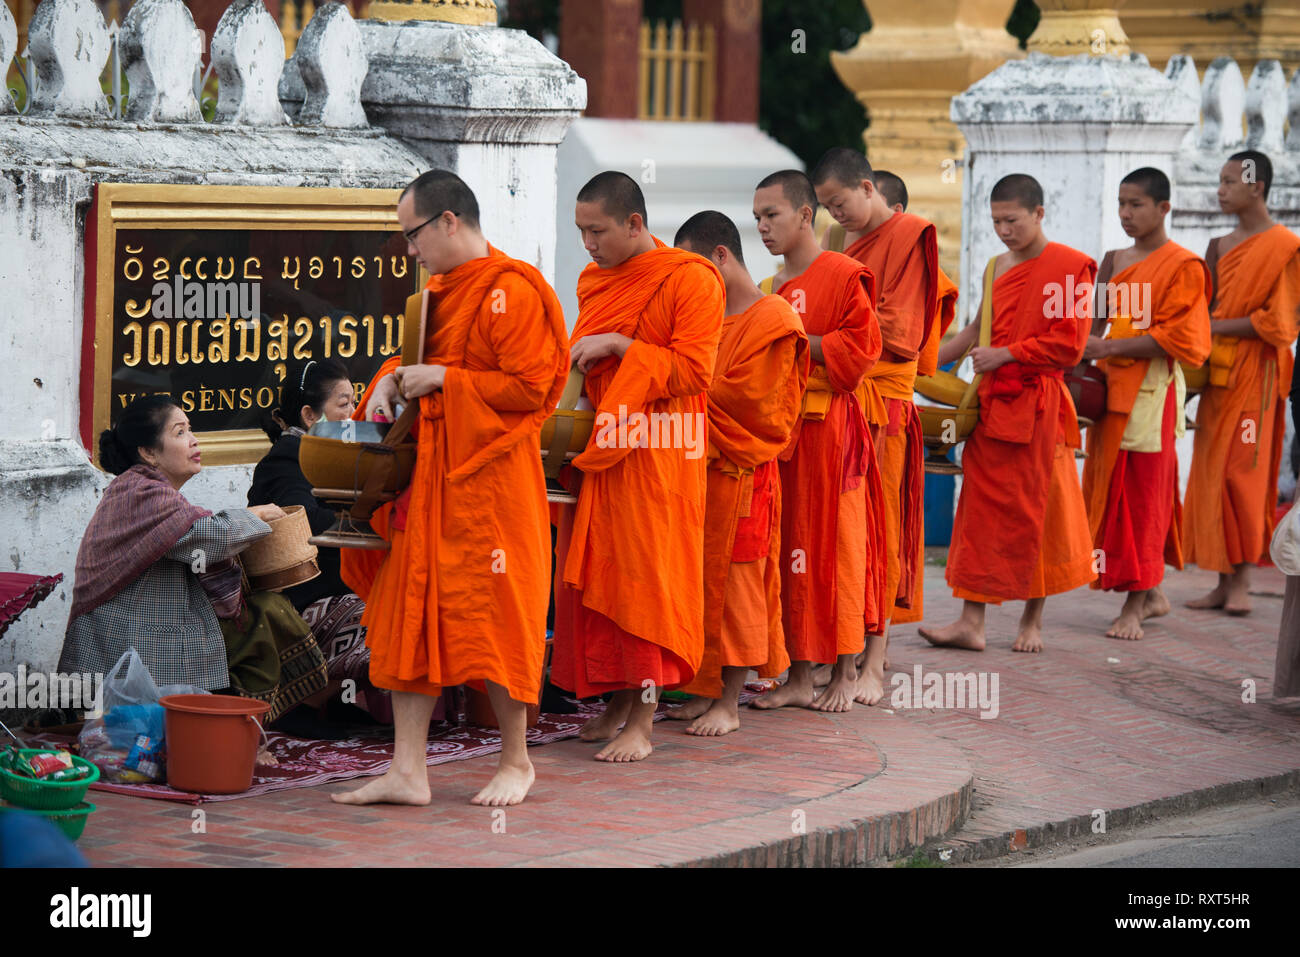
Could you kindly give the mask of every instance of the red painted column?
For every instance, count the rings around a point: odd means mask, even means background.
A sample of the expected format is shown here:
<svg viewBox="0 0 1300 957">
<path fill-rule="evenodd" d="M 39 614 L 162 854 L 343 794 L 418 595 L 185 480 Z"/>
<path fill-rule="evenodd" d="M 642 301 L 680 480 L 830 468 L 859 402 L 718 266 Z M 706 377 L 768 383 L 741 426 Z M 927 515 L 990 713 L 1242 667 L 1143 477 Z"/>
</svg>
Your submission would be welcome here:
<svg viewBox="0 0 1300 957">
<path fill-rule="evenodd" d="M 687 24 L 713 24 L 716 40 L 716 62 L 715 121 L 755 124 L 758 119 L 761 0 L 683 0 L 683 21 Z"/>
<path fill-rule="evenodd" d="M 561 9 L 559 54 L 588 84 L 587 116 L 611 118 L 635 118 L 637 114 L 637 99 L 639 68 L 639 29 L 642 17 L 642 0 L 563 0 Z"/>
</svg>

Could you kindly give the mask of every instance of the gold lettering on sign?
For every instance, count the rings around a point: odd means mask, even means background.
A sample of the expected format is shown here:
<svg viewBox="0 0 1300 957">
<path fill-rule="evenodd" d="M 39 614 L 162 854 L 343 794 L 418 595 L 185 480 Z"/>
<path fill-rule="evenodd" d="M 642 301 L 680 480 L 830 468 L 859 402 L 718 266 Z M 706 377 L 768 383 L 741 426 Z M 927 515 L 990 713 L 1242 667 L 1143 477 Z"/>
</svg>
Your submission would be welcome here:
<svg viewBox="0 0 1300 957">
<path fill-rule="evenodd" d="M 195 395 L 194 390 L 185 390 L 181 396 L 181 408 L 185 413 L 193 412 L 195 408 Z"/>
<path fill-rule="evenodd" d="M 352 259 L 352 264 L 351 274 L 353 278 L 362 278 L 365 274 L 365 262 L 362 257 L 357 256 Z"/>
<path fill-rule="evenodd" d="M 407 273 L 407 261 L 405 257 L 399 257 L 393 256 L 391 259 L 391 271 L 393 276 L 399 278 L 404 278 Z M 397 269 L 399 262 L 401 267 L 400 271 Z"/>
<path fill-rule="evenodd" d="M 288 316 L 282 314 L 282 318 L 273 320 L 268 325 L 268 339 L 266 355 L 267 360 L 286 359 L 288 355 Z"/>
<path fill-rule="evenodd" d="M 204 352 L 199 342 L 199 335 L 203 322 L 195 321 L 192 326 L 191 337 L 190 362 L 196 365 L 201 364 L 204 360 Z M 179 347 L 179 337 L 181 333 L 178 329 L 178 349 Z"/>
<path fill-rule="evenodd" d="M 156 321 L 149 324 L 147 328 L 147 351 L 149 365 L 167 365 L 170 361 L 170 344 L 171 332 L 170 325 L 164 321 Z M 159 337 L 156 333 L 161 333 L 162 348 L 159 350 L 155 347 Z"/>
<path fill-rule="evenodd" d="M 182 365 L 189 363 L 189 357 L 186 353 L 184 346 L 184 337 L 185 329 L 188 324 L 186 320 L 180 320 L 176 326 L 176 339 L 175 364 Z M 196 321 L 195 325 L 199 325 Z"/>
<path fill-rule="evenodd" d="M 133 299 L 128 299 L 125 304 L 125 310 L 129 317 L 136 319 L 142 318 L 150 312 L 152 304 L 152 299 L 146 300 L 144 304 L 140 305 Z"/>
<path fill-rule="evenodd" d="M 368 314 L 361 320 L 366 329 L 367 339 L 366 356 L 374 356 L 374 317 Z"/>
<path fill-rule="evenodd" d="M 342 279 L 342 271 L 343 261 L 341 257 L 335 256 L 332 258 L 336 265 L 337 271 L 336 278 Z"/>
<path fill-rule="evenodd" d="M 216 278 L 219 280 L 228 280 L 233 277 L 235 270 L 235 259 L 233 256 L 229 258 L 229 270 L 223 273 L 222 264 L 226 259 L 226 257 L 217 257 Z"/>
<path fill-rule="evenodd" d="M 312 321 L 306 317 L 300 317 L 294 323 L 294 334 L 300 336 L 294 346 L 293 355 L 294 359 L 308 359 L 312 357 L 308 345 L 312 331 Z"/>
<path fill-rule="evenodd" d="M 153 264 L 154 270 L 152 277 L 155 281 L 163 281 L 167 280 L 170 274 L 171 266 L 169 260 L 162 257 L 154 258 Z"/>
<path fill-rule="evenodd" d="M 211 402 L 214 394 L 214 390 L 206 387 L 201 386 L 199 390 L 199 411 L 204 412 L 208 412 L 213 410 Z"/>
<path fill-rule="evenodd" d="M 236 389 L 233 388 L 217 390 L 217 411 L 229 410 L 234 412 L 235 406 Z"/>
<path fill-rule="evenodd" d="M 385 356 L 391 356 L 396 350 L 393 346 L 393 317 L 385 313 L 382 318 L 385 328 L 385 343 L 380 349 L 380 353 Z"/>
<path fill-rule="evenodd" d="M 179 262 L 178 271 L 181 278 L 185 280 L 189 280 L 193 278 L 191 274 L 187 272 L 187 264 L 192 261 L 192 257 L 186 257 Z"/>
<path fill-rule="evenodd" d="M 282 362 L 277 362 L 273 367 L 273 371 L 277 374 L 278 380 L 282 383 L 285 379 L 287 375 L 287 366 Z"/>
<path fill-rule="evenodd" d="M 126 279 L 130 281 L 135 281 L 141 278 L 144 269 L 142 261 L 136 256 L 143 251 L 143 246 L 139 247 L 133 247 L 125 244 L 124 248 L 129 257 L 123 264 L 123 274 Z M 131 273 L 134 269 L 134 275 Z"/>
<path fill-rule="evenodd" d="M 130 367 L 137 366 L 141 359 L 142 350 L 143 328 L 139 322 L 130 322 L 123 329 L 123 334 L 134 337 L 132 351 L 123 354 L 122 360 L 124 364 Z"/>
<path fill-rule="evenodd" d="M 258 280 L 262 279 L 260 273 L 250 273 L 250 263 L 255 268 L 260 270 L 261 266 L 259 257 L 251 256 L 245 259 L 243 265 L 243 278 L 246 280 Z"/>
<path fill-rule="evenodd" d="M 260 355 L 261 339 L 260 319 L 254 318 L 249 320 L 240 319 L 235 323 L 240 332 L 240 350 L 235 361 L 242 361 L 246 360 L 257 361 Z M 247 349 L 247 330 L 251 327 L 254 332 L 254 343 L 251 352 Z"/>
<path fill-rule="evenodd" d="M 208 358 L 210 362 L 228 362 L 230 345 L 230 322 L 229 317 L 215 320 L 209 323 L 209 334 L 218 340 L 209 345 L 208 352 Z"/>
<path fill-rule="evenodd" d="M 317 256 L 312 256 L 309 260 L 309 277 L 315 279 L 320 278 L 324 270 L 324 263 L 321 257 Z"/>
<path fill-rule="evenodd" d="M 198 279 L 206 281 L 209 277 L 202 270 L 202 264 L 206 262 L 208 257 L 205 256 L 198 259 L 195 264 L 194 273 Z"/>
<path fill-rule="evenodd" d="M 256 401 L 259 408 L 269 408 L 275 401 L 276 396 L 274 391 L 268 387 L 260 387 L 256 395 Z"/>
<path fill-rule="evenodd" d="M 324 332 L 324 337 L 323 354 L 325 358 L 331 358 L 332 338 L 332 321 L 331 317 L 327 316 L 319 319 L 319 324 Z"/>
<path fill-rule="evenodd" d="M 338 355 L 343 358 L 351 358 L 355 353 L 357 344 L 356 319 L 350 315 L 346 315 L 340 319 L 338 326 L 338 334 L 341 340 L 337 349 Z"/>
<path fill-rule="evenodd" d="M 382 279 L 383 277 L 382 260 L 382 256 L 375 256 L 374 259 L 376 266 L 377 274 L 377 278 Z"/>
<path fill-rule="evenodd" d="M 251 388 L 245 387 L 240 389 L 239 398 L 240 396 L 240 402 L 239 409 L 246 410 L 252 407 L 253 400 Z"/>
</svg>

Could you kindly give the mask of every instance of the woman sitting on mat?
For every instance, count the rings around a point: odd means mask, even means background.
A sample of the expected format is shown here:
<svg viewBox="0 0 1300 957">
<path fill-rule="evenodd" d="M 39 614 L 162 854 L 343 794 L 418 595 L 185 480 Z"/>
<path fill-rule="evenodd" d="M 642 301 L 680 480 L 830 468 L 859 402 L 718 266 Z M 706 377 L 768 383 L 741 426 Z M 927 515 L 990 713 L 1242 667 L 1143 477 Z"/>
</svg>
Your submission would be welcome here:
<svg viewBox="0 0 1300 957">
<path fill-rule="evenodd" d="M 242 568 L 232 557 L 272 531 L 267 523 L 285 514 L 274 505 L 212 512 L 189 503 L 179 489 L 202 469 L 199 446 L 186 415 L 168 396 L 151 395 L 134 400 L 123 412 L 116 425 L 100 434 L 100 465 L 117 476 L 106 489 L 81 542 L 76 563 L 73 605 L 58 668 L 64 672 L 106 673 L 129 647 L 134 646 L 157 685 L 188 684 L 215 691 L 224 690 L 270 702 L 269 721 L 326 686 L 326 664 L 309 630 L 287 602 L 269 592 L 245 596 Z"/>
<path fill-rule="evenodd" d="M 313 535 L 321 534 L 336 522 L 337 512 L 312 495 L 312 487 L 299 466 L 300 439 L 318 420 L 339 421 L 349 419 L 355 407 L 355 393 L 345 365 L 336 360 L 311 361 L 293 372 L 283 383 L 280 405 L 271 411 L 272 422 L 263 426 L 273 445 L 256 467 L 247 497 L 250 505 L 304 506 Z M 358 694 L 354 703 L 367 709 L 374 718 L 389 724 L 392 719 L 388 693 L 374 689 L 369 682 L 369 653 L 361 620 L 365 605 L 340 578 L 340 553 L 337 548 L 320 547 L 316 558 L 322 574 L 308 582 L 285 589 L 284 593 L 308 624 L 327 659 L 330 683 L 326 691 L 303 704 L 324 710 L 318 717 L 348 716 L 341 693 L 344 680 L 351 679 Z M 294 716 L 303 733 L 312 737 L 309 719 L 302 715 Z"/>
</svg>

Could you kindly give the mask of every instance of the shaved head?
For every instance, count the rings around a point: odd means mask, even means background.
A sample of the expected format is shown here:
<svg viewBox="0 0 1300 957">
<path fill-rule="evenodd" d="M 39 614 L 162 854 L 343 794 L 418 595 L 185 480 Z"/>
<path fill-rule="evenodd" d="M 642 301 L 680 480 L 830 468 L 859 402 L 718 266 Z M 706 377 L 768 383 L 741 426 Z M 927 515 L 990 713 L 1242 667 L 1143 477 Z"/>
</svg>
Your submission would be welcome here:
<svg viewBox="0 0 1300 957">
<path fill-rule="evenodd" d="M 873 173 L 873 179 L 876 186 L 883 196 L 889 206 L 901 206 L 905 212 L 909 199 L 905 183 L 901 177 L 889 171 L 877 169 Z"/>
<path fill-rule="evenodd" d="M 1169 201 L 1171 196 L 1171 186 L 1167 175 L 1160 170 L 1152 167 L 1144 167 L 1131 172 L 1121 180 L 1121 185 L 1128 184 L 1136 186 L 1154 202 L 1159 203 Z"/>
<path fill-rule="evenodd" d="M 1237 161 L 1243 163 L 1243 182 L 1258 183 L 1263 186 L 1263 198 L 1267 199 L 1273 177 L 1273 167 L 1269 158 L 1261 152 L 1254 150 L 1247 150 L 1236 153 L 1229 157 L 1228 162 Z M 1245 178 L 1248 169 L 1251 173 L 1250 179 Z"/>
<path fill-rule="evenodd" d="M 825 152 L 812 171 L 810 179 L 816 188 L 833 179 L 842 186 L 855 186 L 864 180 L 873 180 L 872 168 L 864 154 L 856 150 L 843 147 L 835 147 Z"/>
<path fill-rule="evenodd" d="M 1044 194 L 1041 186 L 1035 178 L 1026 174 L 1010 174 L 1000 179 L 993 188 L 990 199 L 991 202 L 1014 202 L 1032 212 L 1039 207 L 1044 206 Z"/>
<path fill-rule="evenodd" d="M 434 169 L 422 174 L 406 186 L 400 198 L 411 194 L 416 215 L 423 219 L 436 217 L 445 211 L 450 211 L 474 229 L 479 229 L 479 208 L 474 193 L 460 177 L 448 170 Z"/>
<path fill-rule="evenodd" d="M 584 185 L 577 195 L 577 203 L 599 203 L 606 214 L 620 223 L 626 222 L 634 213 L 640 215 L 643 225 L 648 225 L 648 217 L 644 196 L 639 186 L 633 178 L 619 171 L 605 171 L 596 175 Z"/>
<path fill-rule="evenodd" d="M 685 242 L 694 251 L 706 258 L 711 258 L 714 249 L 722 245 L 739 263 L 744 263 L 740 233 L 734 222 L 723 213 L 711 209 L 692 215 L 678 230 L 673 244 L 681 248 Z"/>
<path fill-rule="evenodd" d="M 797 211 L 803 206 L 808 206 L 815 215 L 818 208 L 818 202 L 813 185 L 808 176 L 799 170 L 787 169 L 770 174 L 757 184 L 756 190 L 779 186 L 788 202 Z"/>
</svg>

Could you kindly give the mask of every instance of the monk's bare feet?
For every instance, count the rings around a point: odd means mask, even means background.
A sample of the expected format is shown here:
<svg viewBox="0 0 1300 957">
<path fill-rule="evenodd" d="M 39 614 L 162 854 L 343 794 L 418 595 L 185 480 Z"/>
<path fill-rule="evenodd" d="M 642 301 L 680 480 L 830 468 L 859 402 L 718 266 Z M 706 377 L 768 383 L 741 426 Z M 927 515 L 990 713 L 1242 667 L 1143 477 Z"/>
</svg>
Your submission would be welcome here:
<svg viewBox="0 0 1300 957">
<path fill-rule="evenodd" d="M 1186 602 L 1184 607 L 1200 610 L 1211 610 L 1223 608 L 1226 600 L 1226 587 L 1221 584 L 1200 598 Z"/>
<path fill-rule="evenodd" d="M 681 705 L 669 709 L 664 713 L 667 718 L 675 720 L 694 720 L 709 711 L 715 699 L 697 696 Z"/>
<path fill-rule="evenodd" d="M 401 804 L 422 806 L 430 804 L 431 796 L 426 770 L 416 776 L 407 776 L 391 770 L 354 791 L 330 794 L 331 800 L 337 803 L 351 805 L 365 805 L 379 803 Z"/>
<path fill-rule="evenodd" d="M 1041 626 L 1034 624 L 1026 624 L 1022 623 L 1019 633 L 1012 647 L 1011 651 L 1036 653 L 1042 651 L 1044 646 L 1041 635 Z"/>
<path fill-rule="evenodd" d="M 1141 640 L 1144 636 L 1144 630 L 1141 625 L 1141 615 L 1124 611 L 1114 620 L 1106 633 L 1107 637 L 1131 640 Z"/>
<path fill-rule="evenodd" d="M 1161 617 L 1169 613 L 1172 606 L 1160 587 L 1157 586 L 1147 591 L 1142 613 L 1142 619 Z"/>
<path fill-rule="evenodd" d="M 872 706 L 879 702 L 884 696 L 884 689 L 883 678 L 872 673 L 870 669 L 864 669 L 858 676 L 853 700 L 857 703 Z"/>
<path fill-rule="evenodd" d="M 602 713 L 586 722 L 579 733 L 580 740 L 591 742 L 608 740 L 614 736 L 627 719 L 631 706 L 619 697 L 615 697 L 607 705 Z"/>
<path fill-rule="evenodd" d="M 750 707 L 762 710 L 775 709 L 788 706 L 797 707 L 808 707 L 812 702 L 816 693 L 811 682 L 788 681 L 767 692 L 751 702 Z"/>
<path fill-rule="evenodd" d="M 845 674 L 838 674 L 808 706 L 810 709 L 831 713 L 840 713 L 852 710 L 856 690 L 856 675 L 851 677 Z"/>
<path fill-rule="evenodd" d="M 530 761 L 525 760 L 522 765 L 516 766 L 502 763 L 492 779 L 470 802 L 475 805 L 497 807 L 515 805 L 521 803 L 528 793 L 535 779 L 534 769 Z"/>
<path fill-rule="evenodd" d="M 812 673 L 812 684 L 814 688 L 822 688 L 829 684 L 832 679 L 833 666 L 828 664 L 814 666 Z"/>
<path fill-rule="evenodd" d="M 684 730 L 689 734 L 697 736 L 721 736 L 738 730 L 740 726 L 738 707 L 734 704 L 726 704 L 718 700 Z"/>
<path fill-rule="evenodd" d="M 1222 610 L 1227 614 L 1235 616 L 1245 616 L 1251 613 L 1251 600 L 1249 594 L 1249 582 L 1245 575 L 1241 574 L 1233 577 L 1229 582 L 1225 591 L 1225 599 Z"/>
<path fill-rule="evenodd" d="M 596 760 L 615 763 L 633 762 L 642 760 L 652 754 L 653 748 L 648 732 L 629 723 L 613 740 L 594 756 Z"/>
<path fill-rule="evenodd" d="M 960 619 L 949 626 L 937 629 L 918 628 L 918 634 L 934 646 L 980 651 L 985 649 L 984 629 L 964 619 Z"/>
</svg>

